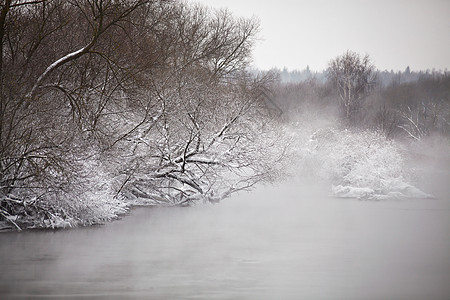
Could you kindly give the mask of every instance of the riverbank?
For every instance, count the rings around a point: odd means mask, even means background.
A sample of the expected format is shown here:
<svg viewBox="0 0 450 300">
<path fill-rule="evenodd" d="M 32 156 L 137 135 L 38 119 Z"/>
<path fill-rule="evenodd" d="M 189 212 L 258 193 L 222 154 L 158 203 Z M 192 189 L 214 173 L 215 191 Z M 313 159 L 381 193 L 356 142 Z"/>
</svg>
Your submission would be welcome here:
<svg viewBox="0 0 450 300">
<path fill-rule="evenodd" d="M 424 198 L 448 198 L 450 193 L 446 187 L 446 179 L 450 180 L 450 158 L 448 152 L 450 146 L 445 138 L 436 137 L 417 142 L 402 143 L 390 140 L 373 131 L 351 131 L 321 124 L 321 129 L 317 130 L 317 124 L 311 125 L 300 124 L 297 128 L 290 128 L 284 132 L 293 142 L 290 147 L 291 159 L 290 169 L 284 171 L 296 176 L 306 174 L 310 177 L 328 181 L 330 185 L 325 190 L 336 197 L 369 200 L 390 200 Z M 114 190 L 117 184 L 113 181 L 105 183 L 106 175 L 94 177 L 97 183 L 92 184 L 92 190 L 80 195 L 76 198 L 49 202 L 54 204 L 48 206 L 35 202 L 11 200 L 9 210 L 16 213 L 4 215 L 0 225 L 0 232 L 15 230 L 43 228 L 69 228 L 107 223 L 117 219 L 128 212 L 130 208 L 138 205 L 151 206 L 173 206 L 173 203 L 151 199 L 144 193 L 136 191 L 119 196 Z M 430 193 L 433 189 L 437 194 Z M 94 165 L 92 171 L 98 166 Z"/>
</svg>

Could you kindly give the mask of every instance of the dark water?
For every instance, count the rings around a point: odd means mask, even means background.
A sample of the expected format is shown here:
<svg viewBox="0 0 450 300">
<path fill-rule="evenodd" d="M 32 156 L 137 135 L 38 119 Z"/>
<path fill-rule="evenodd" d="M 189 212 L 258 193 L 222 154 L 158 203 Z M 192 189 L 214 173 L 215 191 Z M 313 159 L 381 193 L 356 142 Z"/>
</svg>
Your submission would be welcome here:
<svg viewBox="0 0 450 300">
<path fill-rule="evenodd" d="M 328 188 L 315 183 L 297 181 L 274 187 L 259 188 L 253 192 L 238 195 L 218 205 L 202 205 L 191 208 L 139 208 L 123 219 L 103 226 L 71 230 L 12 233 L 0 233 L 0 299 L 282 299 L 450 299 L 450 199 L 421 199 L 372 202 L 328 197 Z"/>
</svg>

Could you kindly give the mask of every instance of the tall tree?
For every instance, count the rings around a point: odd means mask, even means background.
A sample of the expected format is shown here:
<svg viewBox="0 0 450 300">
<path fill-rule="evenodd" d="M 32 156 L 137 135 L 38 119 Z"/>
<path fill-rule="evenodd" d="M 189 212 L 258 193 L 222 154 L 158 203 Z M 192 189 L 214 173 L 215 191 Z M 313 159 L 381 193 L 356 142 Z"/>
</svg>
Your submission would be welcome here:
<svg viewBox="0 0 450 300">
<path fill-rule="evenodd" d="M 361 108 L 362 101 L 367 94 L 371 91 L 375 84 L 376 76 L 375 67 L 372 63 L 370 57 L 367 55 L 362 55 L 349 50 L 332 60 L 329 64 L 328 71 L 328 76 L 330 80 L 332 80 L 339 94 L 341 106 L 343 110 L 345 119 L 348 121 L 352 121 L 353 117 Z"/>
</svg>

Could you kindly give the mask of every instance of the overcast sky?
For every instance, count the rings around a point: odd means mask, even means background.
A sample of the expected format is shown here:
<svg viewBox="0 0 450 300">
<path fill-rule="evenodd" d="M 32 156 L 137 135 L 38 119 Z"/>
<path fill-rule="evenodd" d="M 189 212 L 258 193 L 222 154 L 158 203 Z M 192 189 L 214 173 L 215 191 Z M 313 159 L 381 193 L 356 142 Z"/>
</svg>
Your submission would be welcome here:
<svg viewBox="0 0 450 300">
<path fill-rule="evenodd" d="M 349 49 L 361 53 L 369 54 L 377 68 L 383 70 L 403 70 L 409 65 L 412 70 L 441 69 L 450 69 L 450 0 L 249 0 L 189 0 L 193 2 L 199 2 L 214 8 L 228 8 L 234 15 L 245 17 L 257 16 L 261 24 L 260 40 L 256 45 L 253 53 L 254 65 L 261 69 L 269 69 L 273 67 L 293 69 L 304 69 L 308 64 L 312 70 L 319 71 L 326 68 L 328 61 Z"/>
</svg>

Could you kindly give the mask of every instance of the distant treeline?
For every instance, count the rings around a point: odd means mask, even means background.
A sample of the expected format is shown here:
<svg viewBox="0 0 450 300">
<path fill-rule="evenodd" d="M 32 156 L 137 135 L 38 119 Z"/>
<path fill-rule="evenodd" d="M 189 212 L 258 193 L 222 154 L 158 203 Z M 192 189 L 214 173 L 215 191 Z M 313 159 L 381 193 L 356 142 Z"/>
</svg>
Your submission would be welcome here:
<svg viewBox="0 0 450 300">
<path fill-rule="evenodd" d="M 364 96 L 358 99 L 357 108 L 352 113 L 350 125 L 355 127 L 368 128 L 380 131 L 389 138 L 401 138 L 406 137 L 416 140 L 428 135 L 435 133 L 450 137 L 450 73 L 446 71 L 411 71 L 409 67 L 403 72 L 384 71 L 374 70 L 373 84 Z M 298 115 L 313 110 L 330 113 L 334 109 L 337 113 L 338 120 L 345 121 L 343 108 L 339 103 L 340 96 L 335 83 L 330 76 L 330 70 L 319 72 L 313 72 L 308 68 L 301 71 L 272 70 L 279 75 L 279 83 L 275 90 L 277 102 L 288 118 L 294 118 Z"/>
<path fill-rule="evenodd" d="M 377 78 L 377 83 L 382 86 L 386 86 L 394 83 L 403 83 L 412 82 L 429 78 L 444 76 L 448 76 L 450 73 L 448 70 L 436 70 L 436 69 L 421 71 L 411 71 L 409 66 L 403 71 L 376 70 Z M 312 71 L 308 66 L 302 70 L 288 70 L 287 68 L 279 69 L 270 70 L 278 74 L 282 83 L 297 83 L 313 79 L 324 83 L 327 79 L 327 70 L 319 71 Z"/>
</svg>

